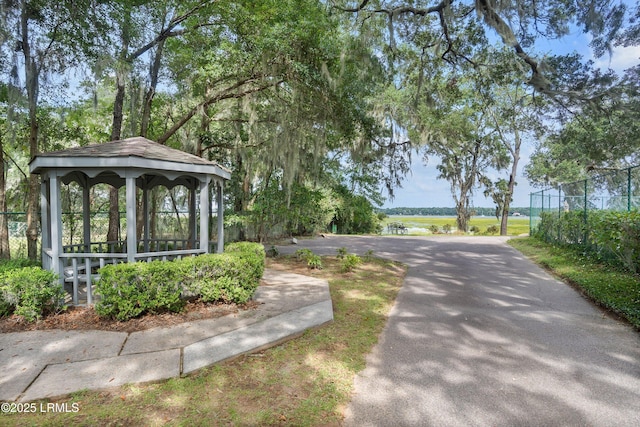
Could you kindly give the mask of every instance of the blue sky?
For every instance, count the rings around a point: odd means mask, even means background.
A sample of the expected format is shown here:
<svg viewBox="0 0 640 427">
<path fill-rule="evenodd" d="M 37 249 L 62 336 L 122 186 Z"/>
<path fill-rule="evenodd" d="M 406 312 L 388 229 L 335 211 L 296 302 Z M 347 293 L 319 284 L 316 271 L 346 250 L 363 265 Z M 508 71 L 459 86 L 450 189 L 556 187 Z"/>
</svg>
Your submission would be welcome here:
<svg viewBox="0 0 640 427">
<path fill-rule="evenodd" d="M 444 180 L 438 180 L 436 167 L 439 159 L 433 158 L 429 159 L 428 165 L 424 165 L 420 155 L 414 155 L 411 172 L 403 182 L 403 187 L 396 189 L 394 200 L 387 200 L 382 207 L 454 207 L 449 183 Z M 589 45 L 589 38 L 577 30 L 560 40 L 539 42 L 536 49 L 542 54 L 564 54 L 574 52 L 581 54 L 585 59 L 592 59 L 597 67 L 605 69 L 610 68 L 619 72 L 640 63 L 640 45 L 626 48 L 619 47 L 615 48 L 611 57 L 594 58 Z M 524 167 L 529 161 L 529 156 L 534 150 L 534 142 L 522 145 L 521 158 L 518 169 L 517 184 L 514 193 L 513 207 L 529 207 L 530 192 L 540 191 L 530 186 L 523 174 Z M 476 191 L 472 202 L 475 207 L 494 207 L 492 201 L 483 197 L 481 189 Z M 505 178 L 509 175 L 504 172 Z"/>
</svg>

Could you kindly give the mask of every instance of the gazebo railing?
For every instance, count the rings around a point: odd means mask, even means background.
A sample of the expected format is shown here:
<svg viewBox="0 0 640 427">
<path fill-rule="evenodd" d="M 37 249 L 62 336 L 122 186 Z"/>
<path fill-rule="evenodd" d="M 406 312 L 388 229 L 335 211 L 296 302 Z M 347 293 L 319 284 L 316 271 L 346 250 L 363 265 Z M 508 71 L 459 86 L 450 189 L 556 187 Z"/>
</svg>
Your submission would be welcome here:
<svg viewBox="0 0 640 427">
<path fill-rule="evenodd" d="M 60 261 L 60 280 L 67 284 L 71 284 L 72 304 L 79 305 L 79 291 L 81 286 L 86 286 L 86 305 L 93 304 L 92 286 L 99 278 L 98 270 L 108 264 L 117 264 L 128 260 L 126 241 L 113 241 L 111 242 L 92 242 L 88 244 L 79 244 L 67 245 L 63 247 L 63 253 L 59 255 Z M 199 249 L 199 242 L 187 239 L 174 239 L 152 239 L 138 242 L 138 251 L 134 256 L 135 261 L 143 261 L 150 262 L 156 260 L 166 261 L 181 258 L 187 256 L 193 256 L 206 253 L 208 248 Z M 52 260 L 51 249 L 44 249 L 43 254 L 43 265 L 51 266 Z"/>
</svg>

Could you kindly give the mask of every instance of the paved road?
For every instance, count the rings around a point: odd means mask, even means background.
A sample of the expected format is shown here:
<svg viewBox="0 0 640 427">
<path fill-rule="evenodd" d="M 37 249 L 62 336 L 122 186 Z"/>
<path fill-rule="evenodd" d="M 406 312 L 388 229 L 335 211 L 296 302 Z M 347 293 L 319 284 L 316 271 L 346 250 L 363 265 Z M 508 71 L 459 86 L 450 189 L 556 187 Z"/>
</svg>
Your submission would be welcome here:
<svg viewBox="0 0 640 427">
<path fill-rule="evenodd" d="M 354 397 L 346 412 L 345 426 L 640 426 L 640 334 L 629 327 L 604 315 L 571 288 L 554 279 L 506 244 L 504 238 L 480 237 L 415 238 L 407 237 L 350 237 L 332 236 L 325 239 L 303 240 L 291 248 L 307 247 L 318 253 L 334 254 L 339 246 L 360 254 L 372 248 L 376 254 L 405 262 L 410 268 L 380 341 L 368 358 L 366 369 L 356 377 Z"/>
</svg>

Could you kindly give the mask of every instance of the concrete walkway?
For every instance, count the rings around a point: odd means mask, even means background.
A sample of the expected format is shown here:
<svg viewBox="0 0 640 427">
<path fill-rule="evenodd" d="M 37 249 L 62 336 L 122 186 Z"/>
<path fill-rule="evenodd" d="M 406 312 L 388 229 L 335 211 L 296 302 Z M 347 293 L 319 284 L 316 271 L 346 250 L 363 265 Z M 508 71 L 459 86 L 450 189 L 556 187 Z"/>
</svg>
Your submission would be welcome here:
<svg viewBox="0 0 640 427">
<path fill-rule="evenodd" d="M 346 412 L 345 425 L 351 426 L 640 426 L 640 336 L 632 328 L 605 315 L 570 287 L 556 280 L 512 249 L 502 237 L 360 237 L 330 236 L 325 239 L 300 240 L 298 245 L 279 248 L 284 252 L 306 247 L 319 254 L 334 254 L 340 246 L 360 255 L 371 249 L 376 255 L 401 261 L 409 265 L 408 274 L 378 344 L 368 358 L 366 369 L 356 377 L 354 397 Z"/>
<path fill-rule="evenodd" d="M 254 299 L 260 303 L 257 309 L 215 319 L 208 319 L 132 333 L 99 331 L 36 331 L 0 334 L 0 401 L 24 401 L 61 396 L 80 390 L 109 388 L 129 383 L 151 382 L 187 374 L 225 359 L 271 346 L 298 335 L 308 329 L 333 320 L 333 311 L 327 282 L 323 280 L 274 270 L 265 270 L 264 280 L 267 284 L 258 288 Z"/>
</svg>

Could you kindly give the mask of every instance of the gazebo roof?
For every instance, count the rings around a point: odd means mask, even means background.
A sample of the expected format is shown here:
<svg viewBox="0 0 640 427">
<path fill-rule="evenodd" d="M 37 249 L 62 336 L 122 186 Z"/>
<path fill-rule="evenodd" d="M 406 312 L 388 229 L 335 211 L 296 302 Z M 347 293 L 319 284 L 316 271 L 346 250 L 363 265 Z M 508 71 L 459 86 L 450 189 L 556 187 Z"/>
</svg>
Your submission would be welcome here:
<svg viewBox="0 0 640 427">
<path fill-rule="evenodd" d="M 47 169 L 62 169 L 81 170 L 91 168 L 133 168 L 157 170 L 167 170 L 178 172 L 213 174 L 229 180 L 231 174 L 229 170 L 215 163 L 199 157 L 152 141 L 142 137 L 127 138 L 127 139 L 44 153 L 37 155 L 30 163 L 30 172 L 38 174 Z"/>
</svg>

